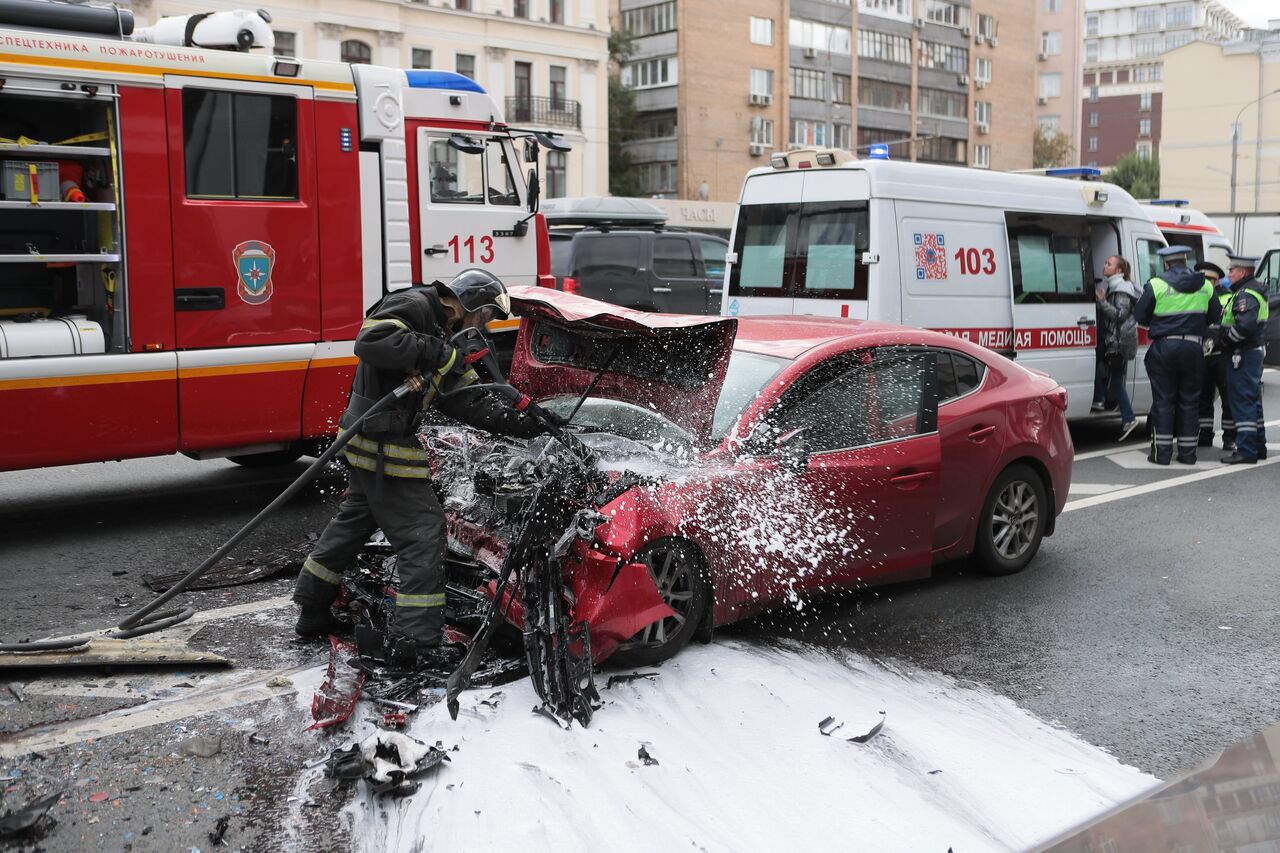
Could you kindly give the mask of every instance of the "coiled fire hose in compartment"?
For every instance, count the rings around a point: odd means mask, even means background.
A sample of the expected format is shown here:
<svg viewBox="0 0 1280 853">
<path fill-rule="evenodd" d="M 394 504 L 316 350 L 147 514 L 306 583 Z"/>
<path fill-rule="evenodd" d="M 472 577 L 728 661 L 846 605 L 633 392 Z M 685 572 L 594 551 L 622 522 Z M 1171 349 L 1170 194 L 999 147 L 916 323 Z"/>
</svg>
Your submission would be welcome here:
<svg viewBox="0 0 1280 853">
<path fill-rule="evenodd" d="M 158 631 L 183 622 L 195 614 L 194 608 L 188 607 L 160 611 L 161 607 L 188 589 L 190 585 L 213 568 L 264 521 L 316 478 L 323 469 L 351 440 L 369 417 L 382 411 L 396 400 L 425 387 L 422 377 L 414 375 L 376 403 L 348 429 L 340 431 L 333 443 L 290 485 L 201 564 L 145 606 L 129 615 L 104 637 L 114 639 L 126 639 Z M 93 636 L 76 638 L 0 644 L 0 652 L 37 652 L 74 650 L 86 646 Z"/>
</svg>

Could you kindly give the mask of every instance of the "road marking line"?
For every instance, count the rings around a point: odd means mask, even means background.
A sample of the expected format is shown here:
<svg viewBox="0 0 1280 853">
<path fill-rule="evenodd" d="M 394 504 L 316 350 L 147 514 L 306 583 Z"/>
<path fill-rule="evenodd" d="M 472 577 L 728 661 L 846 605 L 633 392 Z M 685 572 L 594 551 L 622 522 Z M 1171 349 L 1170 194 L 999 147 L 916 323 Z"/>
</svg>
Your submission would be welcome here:
<svg viewBox="0 0 1280 853">
<path fill-rule="evenodd" d="M 1126 452 L 1138 448 L 1144 448 L 1149 446 L 1149 442 L 1138 444 L 1132 442 L 1114 445 L 1110 447 L 1074 455 L 1073 461 L 1078 462 Z M 1264 422 L 1264 427 L 1273 427 L 1280 426 L 1280 419 Z"/>
<path fill-rule="evenodd" d="M 1069 492 L 1073 494 L 1077 493 L 1085 495 L 1090 495 L 1103 494 L 1128 487 L 1124 484 L 1082 483 L 1072 482 Z"/>
<path fill-rule="evenodd" d="M 1207 479 L 1254 470 L 1280 462 L 1280 455 L 1259 462 L 1255 465 L 1234 465 L 1198 471 L 1187 475 L 1171 477 L 1105 494 L 1096 495 L 1067 502 L 1062 511 L 1063 513 L 1142 495 Z"/>
</svg>

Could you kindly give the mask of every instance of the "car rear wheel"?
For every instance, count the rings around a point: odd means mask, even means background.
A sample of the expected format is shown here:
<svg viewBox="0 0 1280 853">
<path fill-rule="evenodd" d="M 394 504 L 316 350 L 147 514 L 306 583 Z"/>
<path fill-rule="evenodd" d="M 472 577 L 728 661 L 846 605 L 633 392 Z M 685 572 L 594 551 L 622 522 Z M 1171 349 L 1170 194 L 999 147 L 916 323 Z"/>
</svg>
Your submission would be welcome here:
<svg viewBox="0 0 1280 853">
<path fill-rule="evenodd" d="M 1051 511 L 1045 487 L 1038 474 L 1028 465 L 1018 464 L 1009 467 L 998 477 L 986 499 L 980 519 L 975 550 L 976 563 L 981 570 L 994 575 L 1006 575 L 1018 572 L 1026 567 L 1040 547 Z"/>
<path fill-rule="evenodd" d="M 610 661 L 625 667 L 650 666 L 672 657 L 690 641 L 696 631 L 707 601 L 708 587 L 702 556 L 692 544 L 678 539 L 666 539 L 651 543 L 636 553 L 636 561 L 645 563 L 663 598 L 675 614 L 649 626 L 635 635 L 611 656 Z"/>
</svg>

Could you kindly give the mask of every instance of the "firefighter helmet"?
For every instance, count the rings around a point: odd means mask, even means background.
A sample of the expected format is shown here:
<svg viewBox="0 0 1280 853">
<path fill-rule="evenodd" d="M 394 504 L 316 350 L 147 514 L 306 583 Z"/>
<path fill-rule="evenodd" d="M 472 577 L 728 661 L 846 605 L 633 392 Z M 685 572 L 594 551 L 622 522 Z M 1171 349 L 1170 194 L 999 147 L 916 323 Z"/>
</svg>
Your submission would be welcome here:
<svg viewBox="0 0 1280 853">
<path fill-rule="evenodd" d="M 472 268 L 461 272 L 444 287 L 459 300 L 464 310 L 469 314 L 488 308 L 496 309 L 495 313 L 504 318 L 510 315 L 510 298 L 502 281 L 491 273 L 482 269 Z"/>
</svg>

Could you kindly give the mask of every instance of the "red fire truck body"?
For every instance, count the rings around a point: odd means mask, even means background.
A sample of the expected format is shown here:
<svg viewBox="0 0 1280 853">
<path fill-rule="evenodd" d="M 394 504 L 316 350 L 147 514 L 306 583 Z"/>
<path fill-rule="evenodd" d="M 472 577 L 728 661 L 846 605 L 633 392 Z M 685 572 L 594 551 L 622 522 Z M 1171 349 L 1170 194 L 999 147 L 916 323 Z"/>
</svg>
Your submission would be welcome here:
<svg viewBox="0 0 1280 853">
<path fill-rule="evenodd" d="M 527 134 L 504 126 L 493 98 L 460 75 L 161 45 L 67 33 L 0 29 L 0 160 L 6 179 L 0 205 L 0 411 L 5 412 L 0 470 L 167 454 L 226 456 L 250 463 L 282 460 L 333 433 L 347 399 L 354 363 L 353 342 L 367 307 L 388 291 L 448 277 L 472 265 L 488 268 L 512 284 L 544 283 L 551 278 L 546 227 L 520 171 L 520 159 L 537 159 Z M 50 175 L 69 163 L 81 178 L 84 201 L 70 201 Z"/>
</svg>

